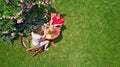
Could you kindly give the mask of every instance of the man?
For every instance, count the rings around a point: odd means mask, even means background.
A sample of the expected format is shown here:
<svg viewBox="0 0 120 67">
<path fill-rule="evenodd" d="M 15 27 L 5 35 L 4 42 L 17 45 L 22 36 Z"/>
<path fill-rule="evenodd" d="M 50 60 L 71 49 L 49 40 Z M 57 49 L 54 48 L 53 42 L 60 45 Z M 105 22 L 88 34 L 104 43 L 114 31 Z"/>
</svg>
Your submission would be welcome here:
<svg viewBox="0 0 120 67">
<path fill-rule="evenodd" d="M 41 31 L 39 34 L 40 28 L 37 26 L 33 26 L 32 29 L 32 34 L 31 32 L 32 36 L 32 43 L 34 47 L 26 49 L 26 51 L 31 51 L 29 50 L 37 49 L 43 46 L 45 46 L 44 49 L 44 50 L 48 50 L 48 47 L 47 49 L 49 42 L 48 40 L 41 41 L 43 37 L 44 39 L 45 35 L 45 33 L 43 36 Z"/>
</svg>

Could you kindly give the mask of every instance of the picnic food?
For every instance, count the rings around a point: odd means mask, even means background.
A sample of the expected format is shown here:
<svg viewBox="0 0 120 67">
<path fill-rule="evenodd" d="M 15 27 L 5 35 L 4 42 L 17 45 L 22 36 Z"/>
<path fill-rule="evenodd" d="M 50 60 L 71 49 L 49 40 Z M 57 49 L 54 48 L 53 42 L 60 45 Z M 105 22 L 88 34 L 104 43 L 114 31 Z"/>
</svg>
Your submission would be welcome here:
<svg viewBox="0 0 120 67">
<path fill-rule="evenodd" d="M 47 35 L 46 36 L 47 39 L 50 39 L 52 35 L 50 30 L 49 30 Z"/>
<path fill-rule="evenodd" d="M 51 34 L 47 34 L 46 37 L 48 39 L 50 39 L 51 38 Z"/>
</svg>

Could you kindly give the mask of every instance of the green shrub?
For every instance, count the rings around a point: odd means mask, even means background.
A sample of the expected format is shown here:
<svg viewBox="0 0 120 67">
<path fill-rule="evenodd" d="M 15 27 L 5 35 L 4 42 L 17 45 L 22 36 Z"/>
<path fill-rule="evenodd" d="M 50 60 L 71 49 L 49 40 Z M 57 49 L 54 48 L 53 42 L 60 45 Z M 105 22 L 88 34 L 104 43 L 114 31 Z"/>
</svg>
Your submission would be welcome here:
<svg viewBox="0 0 120 67">
<path fill-rule="evenodd" d="M 37 25 L 42 26 L 43 24 L 48 22 L 49 20 L 48 9 L 50 6 L 48 0 L 24 0 L 22 3 L 22 0 L 1 0 L 0 3 L 1 6 L 0 7 L 1 11 L 0 9 L 0 40 L 5 41 L 5 40 L 17 38 L 20 33 L 21 35 L 21 33 L 25 35 L 25 36 L 30 35 L 30 30 L 32 26 L 33 25 Z"/>
</svg>

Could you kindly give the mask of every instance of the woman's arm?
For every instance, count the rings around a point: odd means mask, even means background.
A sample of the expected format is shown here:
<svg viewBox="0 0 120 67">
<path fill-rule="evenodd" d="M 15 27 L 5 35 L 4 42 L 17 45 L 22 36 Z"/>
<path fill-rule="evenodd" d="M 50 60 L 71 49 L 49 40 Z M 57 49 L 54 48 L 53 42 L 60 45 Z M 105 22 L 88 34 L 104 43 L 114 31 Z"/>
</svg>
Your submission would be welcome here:
<svg viewBox="0 0 120 67">
<path fill-rule="evenodd" d="M 50 22 L 50 26 L 52 26 L 52 24 L 53 20 L 51 18 Z"/>
<path fill-rule="evenodd" d="M 54 26 L 62 26 L 62 24 L 54 24 Z"/>
</svg>

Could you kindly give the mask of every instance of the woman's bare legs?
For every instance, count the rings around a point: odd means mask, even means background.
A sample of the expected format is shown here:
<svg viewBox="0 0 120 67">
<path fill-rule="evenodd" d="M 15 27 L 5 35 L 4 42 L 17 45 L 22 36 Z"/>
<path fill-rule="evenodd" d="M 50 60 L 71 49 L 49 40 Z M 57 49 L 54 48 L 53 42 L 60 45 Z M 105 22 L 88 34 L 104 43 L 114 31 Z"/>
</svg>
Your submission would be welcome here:
<svg viewBox="0 0 120 67">
<path fill-rule="evenodd" d="M 42 42 L 41 41 L 41 46 L 45 45 L 43 46 L 45 46 L 44 49 L 44 50 L 48 50 L 48 48 L 47 48 L 49 44 L 49 41 L 47 40 Z"/>
<path fill-rule="evenodd" d="M 33 47 L 31 48 L 27 48 L 26 51 L 30 51 L 34 49 L 39 49 L 41 47 Z"/>
<path fill-rule="evenodd" d="M 38 49 L 43 46 L 45 46 L 44 49 L 47 50 L 49 50 L 47 48 L 49 44 L 49 41 L 47 40 L 45 41 L 44 41 L 39 44 L 42 44 L 38 47 L 34 46 L 36 47 L 31 48 L 27 48 L 26 51 L 30 51 L 34 49 Z"/>
</svg>

